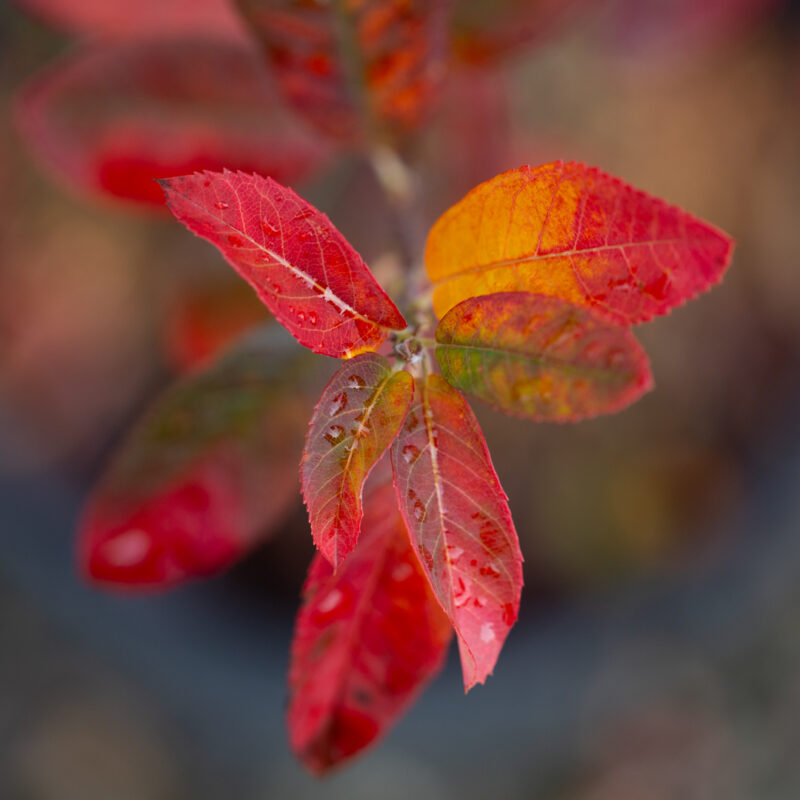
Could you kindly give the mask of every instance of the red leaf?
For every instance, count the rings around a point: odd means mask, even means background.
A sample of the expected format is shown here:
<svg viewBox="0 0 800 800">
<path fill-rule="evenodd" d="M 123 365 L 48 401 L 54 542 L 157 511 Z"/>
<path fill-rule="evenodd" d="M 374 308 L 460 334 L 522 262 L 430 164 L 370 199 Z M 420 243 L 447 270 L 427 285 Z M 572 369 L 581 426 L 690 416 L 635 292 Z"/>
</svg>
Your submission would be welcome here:
<svg viewBox="0 0 800 800">
<path fill-rule="evenodd" d="M 438 326 L 436 355 L 444 377 L 451 385 L 476 396 L 505 412 L 541 421 L 575 421 L 600 414 L 618 411 L 633 402 L 653 385 L 646 354 L 628 329 L 605 321 L 589 310 L 557 298 L 520 292 L 509 292 L 470 298 L 449 311 Z"/>
<path fill-rule="evenodd" d="M 240 9 L 265 47 L 287 102 L 314 126 L 337 138 L 358 139 L 366 126 L 388 127 L 392 131 L 415 129 L 425 117 L 437 96 L 443 74 L 447 33 L 446 3 L 441 0 L 368 0 L 356 3 L 309 3 L 304 0 L 238 0 Z"/>
<path fill-rule="evenodd" d="M 312 563 L 304 591 L 304 603 L 297 620 L 291 656 L 288 720 L 291 748 L 309 769 L 320 774 L 373 744 L 388 731 L 442 667 L 452 630 L 431 591 L 412 549 L 389 482 L 368 491 L 362 536 L 353 554 L 336 573 L 320 553 Z"/>
<path fill-rule="evenodd" d="M 484 680 L 492 672 L 504 640 L 517 617 L 522 584 L 521 553 L 506 499 L 495 472 L 479 424 L 461 395 L 436 374 L 418 384 L 415 399 L 406 421 L 391 450 L 397 497 L 413 544 L 439 601 L 457 632 L 466 691 Z"/>
<path fill-rule="evenodd" d="M 434 304 L 438 317 L 471 296 L 508 291 L 524 291 L 555 296 L 571 302 L 595 307 L 616 322 L 635 325 L 667 312 L 718 282 L 729 264 L 733 244 L 729 237 L 714 227 L 593 167 L 561 161 L 534 168 L 527 166 L 511 170 L 478 186 L 442 215 L 430 231 L 426 248 L 426 268 L 435 285 Z"/>
<path fill-rule="evenodd" d="M 164 41 L 97 46 L 78 50 L 49 66 L 23 89 L 17 103 L 17 122 L 23 139 L 35 155 L 71 189 L 163 208 L 163 194 L 153 179 L 204 169 L 232 168 L 266 173 L 283 182 L 294 182 L 318 169 L 327 154 L 323 145 L 284 114 L 258 58 L 247 47 L 218 42 Z"/>
<path fill-rule="evenodd" d="M 340 358 L 375 349 L 383 342 L 389 329 L 403 329 L 406 325 L 405 320 L 374 278 L 365 263 L 325 215 L 287 188 L 268 178 L 225 171 L 221 173 L 205 172 L 161 181 L 170 209 L 190 230 L 218 247 L 234 269 L 250 283 L 273 314 L 301 343 L 318 353 Z"/>
<path fill-rule="evenodd" d="M 361 492 L 368 474 L 392 442 L 404 420 L 413 397 L 414 385 L 411 375 L 404 371 L 393 371 L 389 361 L 378 354 L 366 353 L 344 363 L 324 390 L 311 419 L 301 467 L 302 492 L 309 512 L 312 534 L 318 548 L 335 569 L 355 547 L 359 535 L 362 515 Z"/>
<path fill-rule="evenodd" d="M 15 0 L 18 4 L 36 14 L 47 22 L 74 32 L 120 39 L 129 39 L 171 35 L 187 36 L 200 35 L 208 37 L 243 40 L 247 37 L 242 23 L 229 0 L 138 0 L 134 5 L 128 0 Z"/>
<path fill-rule="evenodd" d="M 286 466 L 297 462 L 307 406 L 301 394 L 303 360 L 289 359 L 276 343 L 277 328 L 255 334 L 219 362 L 174 384 L 155 404 L 126 439 L 87 502 L 81 523 L 79 557 L 83 571 L 97 582 L 129 588 L 163 588 L 195 576 L 211 574 L 225 568 L 270 534 L 297 500 L 296 474 Z"/>
</svg>

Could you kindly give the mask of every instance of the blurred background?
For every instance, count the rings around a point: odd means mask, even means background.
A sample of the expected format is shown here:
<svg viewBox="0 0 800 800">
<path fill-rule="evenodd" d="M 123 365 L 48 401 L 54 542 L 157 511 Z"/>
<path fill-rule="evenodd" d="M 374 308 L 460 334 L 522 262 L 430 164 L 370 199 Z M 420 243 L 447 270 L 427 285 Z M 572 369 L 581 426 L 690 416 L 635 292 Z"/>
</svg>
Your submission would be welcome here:
<svg viewBox="0 0 800 800">
<path fill-rule="evenodd" d="M 140 68 L 130 43 L 98 46 L 49 9 L 62 2 L 0 3 L 0 797 L 12 800 L 210 800 L 218 798 L 458 798 L 791 800 L 800 790 L 800 457 L 800 3 L 776 0 L 597 0 L 593 2 L 471 3 L 473 31 L 493 28 L 502 9 L 526 41 L 461 39 L 441 99 L 403 154 L 415 168 L 425 226 L 472 186 L 504 169 L 561 158 L 586 161 L 719 225 L 738 240 L 733 264 L 721 287 L 637 331 L 651 357 L 657 390 L 620 415 L 564 427 L 520 423 L 485 408 L 477 409 L 519 532 L 526 561 L 523 607 L 492 679 L 464 698 L 455 651 L 441 676 L 381 746 L 323 783 L 306 776 L 289 752 L 284 729 L 285 679 L 292 623 L 312 547 L 299 497 L 290 518 L 259 550 L 221 577 L 149 597 L 111 595 L 83 584 L 75 569 L 74 535 L 81 504 L 119 438 L 163 386 L 265 315 L 214 250 L 161 213 L 136 180 L 155 165 L 197 158 L 254 169 L 279 151 L 274 170 L 327 213 L 389 287 L 396 278 L 391 217 L 370 169 L 352 148 L 326 141 L 281 107 L 269 78 L 248 78 L 252 54 L 228 61 L 231 93 L 146 97 L 140 86 L 116 84 L 114 57 Z M 237 26 L 195 30 L 141 45 L 195 52 L 198 86 L 216 48 L 253 49 Z M 189 141 L 190 158 L 163 148 L 143 166 L 133 158 L 141 129 L 127 130 L 116 117 L 140 109 L 160 142 Z M 93 85 L 42 113 L 34 87 L 42 70 Z M 332 361 L 318 358 L 321 380 L 333 373 Z"/>
</svg>

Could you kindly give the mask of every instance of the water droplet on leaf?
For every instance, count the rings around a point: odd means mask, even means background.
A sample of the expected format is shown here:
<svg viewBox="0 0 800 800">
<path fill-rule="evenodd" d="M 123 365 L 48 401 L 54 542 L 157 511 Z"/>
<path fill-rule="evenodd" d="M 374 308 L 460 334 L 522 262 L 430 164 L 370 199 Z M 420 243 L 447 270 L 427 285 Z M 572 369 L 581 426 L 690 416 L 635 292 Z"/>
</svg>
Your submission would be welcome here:
<svg viewBox="0 0 800 800">
<path fill-rule="evenodd" d="M 329 406 L 328 411 L 329 416 L 333 416 L 343 411 L 347 407 L 348 399 L 346 392 L 340 392 L 333 397 Z"/>
<path fill-rule="evenodd" d="M 341 590 L 335 588 L 319 603 L 318 610 L 322 613 L 328 613 L 338 606 L 341 602 L 343 597 Z"/>
<path fill-rule="evenodd" d="M 260 226 L 263 231 L 268 235 L 273 236 L 279 234 L 279 228 L 271 223 L 267 218 L 262 218 L 260 221 Z"/>
<path fill-rule="evenodd" d="M 494 641 L 496 637 L 493 627 L 491 623 L 484 623 L 481 627 L 480 634 L 480 638 L 483 643 L 488 643 Z"/>
<path fill-rule="evenodd" d="M 348 387 L 351 389 L 362 389 L 366 386 L 364 379 L 359 376 L 354 374 L 348 377 Z"/>
<path fill-rule="evenodd" d="M 455 545 L 447 545 L 446 550 L 450 561 L 453 562 L 457 561 L 464 553 L 464 549 Z"/>
<path fill-rule="evenodd" d="M 345 431 L 343 427 L 338 425 L 331 425 L 324 434 L 324 438 L 333 446 L 334 446 L 340 443 L 344 437 Z"/>
<path fill-rule="evenodd" d="M 405 445 L 402 449 L 402 455 L 406 463 L 411 464 L 415 462 L 419 458 L 420 454 L 419 448 L 412 444 L 408 444 L 410 445 Z"/>
<path fill-rule="evenodd" d="M 413 569 L 409 563 L 401 563 L 394 568 L 391 574 L 392 579 L 397 582 L 403 581 L 412 575 Z"/>
</svg>

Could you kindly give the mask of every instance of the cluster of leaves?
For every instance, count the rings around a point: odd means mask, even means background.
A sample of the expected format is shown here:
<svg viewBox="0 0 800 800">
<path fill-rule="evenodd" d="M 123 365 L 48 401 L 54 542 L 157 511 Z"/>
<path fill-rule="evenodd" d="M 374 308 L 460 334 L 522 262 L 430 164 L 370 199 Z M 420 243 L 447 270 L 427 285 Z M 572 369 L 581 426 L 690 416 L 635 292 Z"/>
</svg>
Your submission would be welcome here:
<svg viewBox="0 0 800 800">
<path fill-rule="evenodd" d="M 154 208 L 163 207 L 162 195 L 152 180 L 202 169 L 255 171 L 292 184 L 320 171 L 335 151 L 358 149 L 375 138 L 390 142 L 421 126 L 436 105 L 454 50 L 467 63 L 491 41 L 494 58 L 513 42 L 518 44 L 541 35 L 555 15 L 550 8 L 544 18 L 537 6 L 565 5 L 560 2 L 510 3 L 490 26 L 476 10 L 485 5 L 477 0 L 384 0 L 327 2 L 302 0 L 200 0 L 185 2 L 150 0 L 133 8 L 119 0 L 18 0 L 40 17 L 89 39 L 35 76 L 19 95 L 16 108 L 18 129 L 38 159 L 70 189 L 98 197 L 111 197 Z M 252 45 L 257 42 L 265 58 Z"/>
<path fill-rule="evenodd" d="M 333 141 L 364 149 L 390 144 L 426 119 L 441 88 L 449 41 L 464 62 L 483 62 L 540 36 L 531 8 L 548 27 L 578 3 L 507 1 L 491 25 L 480 14 L 486 3 L 461 0 L 449 17 L 446 3 L 414 0 L 238 0 L 239 18 L 223 0 L 189 4 L 145 3 L 137 28 L 123 4 L 26 0 L 44 13 L 117 41 L 80 50 L 35 80 L 21 95 L 18 118 L 26 138 L 71 185 L 148 203 L 161 203 L 159 181 L 171 212 L 193 232 L 214 244 L 281 325 L 308 349 L 343 361 L 312 410 L 308 409 L 302 355 L 287 352 L 276 327 L 258 332 L 170 389 L 124 443 L 87 503 L 80 536 L 81 565 L 90 577 L 105 584 L 155 589 L 223 569 L 257 545 L 291 507 L 296 477 L 285 465 L 300 460 L 301 487 L 318 553 L 310 568 L 291 651 L 289 721 L 291 746 L 309 768 L 319 773 L 359 752 L 386 732 L 440 668 L 453 631 L 457 638 L 466 690 L 486 680 L 519 613 L 523 560 L 510 511 L 467 393 L 510 415 L 538 421 L 570 422 L 622 409 L 652 386 L 649 363 L 630 328 L 667 312 L 718 282 L 730 260 L 731 240 L 709 225 L 594 168 L 571 162 L 513 169 L 481 184 L 443 214 L 427 235 L 423 280 L 411 280 L 399 310 L 356 251 L 325 215 L 285 186 L 324 161 Z M 260 42 L 285 103 L 328 139 L 312 136 L 275 106 L 263 61 L 244 44 L 243 20 Z M 180 37 L 187 31 L 214 39 L 202 43 Z M 311 413 L 301 458 L 302 431 Z"/>
<path fill-rule="evenodd" d="M 272 179 L 238 172 L 203 172 L 161 181 L 171 210 L 190 230 L 213 243 L 295 339 L 314 351 L 343 360 L 312 412 L 301 463 L 302 489 L 318 554 L 310 570 L 292 652 L 289 720 L 293 747 L 310 768 L 321 771 L 370 744 L 391 725 L 440 667 L 451 629 L 456 631 L 466 689 L 485 681 L 518 614 L 522 581 L 520 549 L 510 512 L 477 420 L 461 392 L 471 394 L 508 413 L 533 420 L 567 422 L 622 409 L 652 386 L 648 360 L 629 328 L 666 312 L 717 282 L 728 264 L 732 244 L 724 234 L 680 210 L 581 164 L 561 163 L 511 170 L 477 187 L 440 218 L 429 233 L 424 259 L 438 322 L 421 301 L 410 326 L 353 248 L 321 212 Z M 244 481 L 275 438 L 292 434 L 264 423 L 276 412 L 275 380 L 244 371 L 247 394 L 232 383 L 225 360 L 186 380 L 192 390 L 167 397 L 148 424 L 131 439 L 89 505 L 83 532 L 84 563 L 99 580 L 155 585 L 224 566 L 253 544 L 251 521 L 266 513 L 257 507 L 264 494 L 281 497 L 280 482 Z M 108 486 L 140 486 L 131 474 L 146 449 L 147 473 L 159 488 L 166 482 L 152 464 L 167 445 L 178 454 L 168 489 L 122 501 Z M 213 464 L 230 482 L 209 479 L 199 496 L 196 471 Z M 216 415 L 201 444 L 191 433 L 200 414 Z M 248 452 L 229 453 L 231 439 L 244 436 Z M 268 369 L 290 387 L 284 365 L 271 363 Z M 227 391 L 209 393 L 208 382 Z"/>
</svg>

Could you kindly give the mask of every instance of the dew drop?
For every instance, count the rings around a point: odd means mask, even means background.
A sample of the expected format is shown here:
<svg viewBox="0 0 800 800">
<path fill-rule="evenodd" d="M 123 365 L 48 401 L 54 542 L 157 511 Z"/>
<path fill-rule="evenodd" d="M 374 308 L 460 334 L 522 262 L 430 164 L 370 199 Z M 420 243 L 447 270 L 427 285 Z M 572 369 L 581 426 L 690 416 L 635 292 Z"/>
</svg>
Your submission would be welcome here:
<svg viewBox="0 0 800 800">
<path fill-rule="evenodd" d="M 275 294 L 279 294 L 282 292 L 282 288 L 280 284 L 274 283 L 272 285 L 272 289 Z"/>
<path fill-rule="evenodd" d="M 338 392 L 332 399 L 328 409 L 329 416 L 333 416 L 343 411 L 347 407 L 348 399 L 346 392 Z"/>
<path fill-rule="evenodd" d="M 229 204 L 223 201 L 217 201 L 215 205 L 217 209 L 222 210 L 224 210 L 229 208 Z"/>
<path fill-rule="evenodd" d="M 502 533 L 489 520 L 485 520 L 481 525 L 479 536 L 483 545 L 489 553 L 497 554 L 501 554 L 508 551 L 509 547 L 508 542 Z"/>
<path fill-rule="evenodd" d="M 147 532 L 140 529 L 131 529 L 114 536 L 102 545 L 102 552 L 105 559 L 109 564 L 120 567 L 134 566 L 142 561 L 150 550 L 151 541 Z"/>
<path fill-rule="evenodd" d="M 496 562 L 490 562 L 485 565 L 481 567 L 479 571 L 482 576 L 491 577 L 495 578 L 500 577 L 500 572 L 496 568 Z"/>
<path fill-rule="evenodd" d="M 341 442 L 344 437 L 345 431 L 343 427 L 338 425 L 331 425 L 324 434 L 324 438 L 333 446 L 335 446 Z"/>
<path fill-rule="evenodd" d="M 460 608 L 467 604 L 472 596 L 468 586 L 462 578 L 458 577 L 454 585 L 453 601 L 455 606 Z"/>
<path fill-rule="evenodd" d="M 358 422 L 356 427 L 351 430 L 353 436 L 358 439 L 366 437 L 370 432 L 369 426 L 362 422 Z"/>
<path fill-rule="evenodd" d="M 447 545 L 446 548 L 448 556 L 450 561 L 453 562 L 457 561 L 464 553 L 464 549 L 454 545 Z"/>
<path fill-rule="evenodd" d="M 420 522 L 424 521 L 427 515 L 425 507 L 421 500 L 417 499 L 413 505 L 413 513 L 416 520 Z"/>
<path fill-rule="evenodd" d="M 335 588 L 319 603 L 318 610 L 322 613 L 328 613 L 337 607 L 341 603 L 343 596 L 341 590 Z"/>
<path fill-rule="evenodd" d="M 299 320 L 300 322 L 304 322 L 306 318 L 306 315 L 304 311 L 301 310 L 297 312 L 298 321 Z"/>
<path fill-rule="evenodd" d="M 395 567 L 392 571 L 391 576 L 393 581 L 400 582 L 410 577 L 413 572 L 413 569 L 410 564 L 403 562 Z"/>
<path fill-rule="evenodd" d="M 617 349 L 607 355 L 609 367 L 616 368 L 623 366 L 626 361 L 626 356 L 623 350 Z"/>
<path fill-rule="evenodd" d="M 310 231 L 304 231 L 300 232 L 298 237 L 300 241 L 307 241 L 311 239 L 313 235 Z"/>
<path fill-rule="evenodd" d="M 318 323 L 318 317 L 316 313 L 316 312 L 311 311 L 308 315 L 309 321 L 312 326 L 316 326 Z"/>
<path fill-rule="evenodd" d="M 348 377 L 348 387 L 351 389 L 363 389 L 366 384 L 364 379 L 357 375 L 354 374 Z"/>
<path fill-rule="evenodd" d="M 299 209 L 294 215 L 293 219 L 298 221 L 301 220 L 306 219 L 314 215 L 315 212 L 314 209 L 308 206 L 306 206 Z"/>
<path fill-rule="evenodd" d="M 229 244 L 234 247 L 242 247 L 245 245 L 245 241 L 239 236 L 232 234 L 227 236 L 227 239 Z"/>
<path fill-rule="evenodd" d="M 415 462 L 420 456 L 420 452 L 419 448 L 412 444 L 408 444 L 410 445 L 405 445 L 402 449 L 402 455 L 404 459 L 407 464 L 411 464 Z"/>
<path fill-rule="evenodd" d="M 279 228 L 273 224 L 265 217 L 260 220 L 260 226 L 264 233 L 271 236 L 277 235 L 279 232 Z"/>
</svg>

